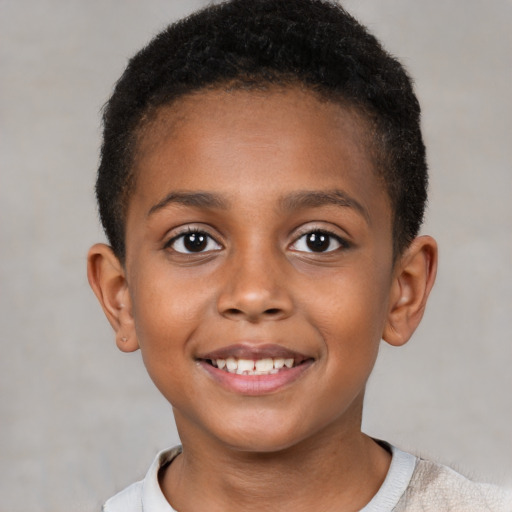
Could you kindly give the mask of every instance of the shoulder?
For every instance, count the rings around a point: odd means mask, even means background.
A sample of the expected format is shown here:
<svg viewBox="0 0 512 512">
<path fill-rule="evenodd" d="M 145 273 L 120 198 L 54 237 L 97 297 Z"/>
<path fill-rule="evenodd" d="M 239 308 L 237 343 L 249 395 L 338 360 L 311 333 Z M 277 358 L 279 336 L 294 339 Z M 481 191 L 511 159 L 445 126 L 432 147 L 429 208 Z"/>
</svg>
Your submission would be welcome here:
<svg viewBox="0 0 512 512">
<path fill-rule="evenodd" d="M 181 451 L 181 447 L 180 446 L 163 451 L 157 454 L 144 479 L 131 485 L 108 500 L 102 508 L 102 512 L 173 512 L 173 510 L 165 498 L 160 488 L 158 480 L 158 473 L 161 467 L 170 463 Z"/>
<path fill-rule="evenodd" d="M 142 493 L 143 481 L 139 481 L 131 485 L 108 500 L 107 501 L 102 508 L 102 512 L 143 512 L 142 503 Z"/>
<path fill-rule="evenodd" d="M 419 459 L 409 484 L 395 512 L 409 511 L 434 512 L 446 511 L 485 512 L 512 512 L 512 492 L 493 485 L 474 482 L 461 475 L 448 467 L 425 460 Z"/>
</svg>

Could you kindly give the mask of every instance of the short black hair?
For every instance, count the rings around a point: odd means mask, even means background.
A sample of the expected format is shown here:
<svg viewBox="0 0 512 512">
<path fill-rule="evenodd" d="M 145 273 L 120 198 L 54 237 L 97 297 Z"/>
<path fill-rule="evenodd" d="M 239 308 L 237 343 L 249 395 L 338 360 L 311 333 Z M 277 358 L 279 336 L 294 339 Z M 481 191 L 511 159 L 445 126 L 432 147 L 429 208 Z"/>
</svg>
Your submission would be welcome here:
<svg viewBox="0 0 512 512">
<path fill-rule="evenodd" d="M 369 123 L 371 139 L 376 150 L 375 167 L 389 195 L 393 216 L 393 241 L 395 254 L 402 252 L 417 234 L 422 222 L 427 195 L 427 167 L 420 125 L 420 107 L 409 76 L 400 63 L 382 48 L 377 39 L 339 5 L 330 0 L 231 0 L 209 6 L 167 27 L 130 60 L 103 112 L 104 132 L 96 188 L 101 221 L 114 252 L 123 262 L 125 255 L 125 221 L 128 203 L 135 179 L 133 165 L 139 130 L 152 111 L 187 94 L 209 88 L 255 87 L 299 85 L 330 100 L 355 107 Z"/>
</svg>

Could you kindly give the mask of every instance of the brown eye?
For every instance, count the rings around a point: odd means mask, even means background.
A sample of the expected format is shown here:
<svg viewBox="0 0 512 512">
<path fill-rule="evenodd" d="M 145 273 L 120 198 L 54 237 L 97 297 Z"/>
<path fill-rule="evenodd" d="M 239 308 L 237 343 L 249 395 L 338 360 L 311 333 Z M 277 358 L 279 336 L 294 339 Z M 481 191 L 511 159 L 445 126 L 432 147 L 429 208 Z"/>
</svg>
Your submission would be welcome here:
<svg viewBox="0 0 512 512">
<path fill-rule="evenodd" d="M 222 248 L 210 235 L 205 232 L 199 231 L 190 231 L 175 237 L 166 245 L 171 248 L 176 252 L 185 254 L 200 253 L 218 250 Z"/>
<path fill-rule="evenodd" d="M 300 252 L 306 252 L 323 253 L 335 251 L 341 247 L 347 248 L 349 244 L 339 237 L 326 231 L 318 230 L 314 230 L 303 235 L 295 241 L 291 248 L 292 250 Z"/>
<path fill-rule="evenodd" d="M 331 236 L 327 234 L 319 232 L 314 232 L 306 235 L 306 244 L 308 248 L 312 251 L 317 252 L 324 252 L 328 250 L 331 243 Z"/>
<path fill-rule="evenodd" d="M 185 248 L 190 252 L 200 252 L 206 248 L 208 240 L 207 235 L 200 233 L 191 233 L 183 236 L 183 243 Z"/>
</svg>

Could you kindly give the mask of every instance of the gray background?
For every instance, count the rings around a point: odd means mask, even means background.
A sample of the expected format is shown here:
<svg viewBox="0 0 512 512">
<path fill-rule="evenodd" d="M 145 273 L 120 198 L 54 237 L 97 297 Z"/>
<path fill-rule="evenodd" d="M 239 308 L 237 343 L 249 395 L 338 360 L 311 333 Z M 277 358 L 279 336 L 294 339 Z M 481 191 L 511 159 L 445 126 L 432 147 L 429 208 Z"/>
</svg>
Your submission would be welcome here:
<svg viewBox="0 0 512 512">
<path fill-rule="evenodd" d="M 96 511 L 105 498 L 143 475 L 156 451 L 177 441 L 169 405 L 159 396 L 146 375 L 138 354 L 125 356 L 115 349 L 112 333 L 85 279 L 85 255 L 90 244 L 102 239 L 92 195 L 100 136 L 99 111 L 130 56 L 169 21 L 206 3 L 200 0 L 177 1 L 51 0 L 0 0 L 0 130 L 0 331 L 2 335 L 0 358 L 0 511 Z M 387 0 L 349 0 L 344 4 L 378 35 L 390 51 L 400 57 L 415 78 L 424 113 L 424 129 L 431 171 L 431 200 L 425 231 L 435 236 L 440 244 L 441 269 L 423 324 L 408 346 L 395 350 L 384 346 L 369 386 L 364 424 L 367 432 L 416 452 L 454 466 L 465 474 L 485 480 L 512 484 L 512 340 L 512 121 L 511 96 L 512 2 L 508 0 Z"/>
</svg>

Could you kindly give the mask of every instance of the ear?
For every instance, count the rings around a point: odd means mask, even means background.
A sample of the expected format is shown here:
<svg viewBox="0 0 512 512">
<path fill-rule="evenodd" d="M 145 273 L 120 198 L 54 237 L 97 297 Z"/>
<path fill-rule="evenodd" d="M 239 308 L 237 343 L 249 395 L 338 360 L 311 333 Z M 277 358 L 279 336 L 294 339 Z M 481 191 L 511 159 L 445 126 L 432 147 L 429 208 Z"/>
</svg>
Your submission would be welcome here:
<svg viewBox="0 0 512 512">
<path fill-rule="evenodd" d="M 383 333 L 382 338 L 391 345 L 398 346 L 405 344 L 410 338 L 422 319 L 428 297 L 434 283 L 437 269 L 437 244 L 431 236 L 420 236 L 413 241 L 396 264 L 391 290 L 388 317 Z"/>
<path fill-rule="evenodd" d="M 96 244 L 89 250 L 87 262 L 87 272 L 89 283 L 99 301 L 108 320 L 116 334 L 116 343 L 119 349 L 125 352 L 132 352 L 139 348 L 132 311 L 131 299 L 123 266 L 110 247 L 104 244 Z"/>
</svg>

